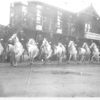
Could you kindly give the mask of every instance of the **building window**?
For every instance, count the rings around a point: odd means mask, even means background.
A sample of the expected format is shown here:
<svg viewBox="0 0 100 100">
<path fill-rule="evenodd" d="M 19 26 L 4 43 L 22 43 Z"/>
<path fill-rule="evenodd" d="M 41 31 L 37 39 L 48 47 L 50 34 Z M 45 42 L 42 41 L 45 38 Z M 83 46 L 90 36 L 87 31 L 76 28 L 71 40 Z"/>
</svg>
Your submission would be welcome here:
<svg viewBox="0 0 100 100">
<path fill-rule="evenodd" d="M 11 3 L 11 7 L 13 8 L 14 7 L 14 3 Z"/>
<path fill-rule="evenodd" d="M 23 14 L 26 15 L 27 13 L 27 7 L 23 6 L 22 9 Z"/>
<path fill-rule="evenodd" d="M 91 27 L 90 23 L 85 23 L 85 32 L 90 32 L 91 28 Z"/>
<path fill-rule="evenodd" d="M 11 13 L 11 17 L 14 17 L 14 13 Z"/>
<path fill-rule="evenodd" d="M 38 5 L 35 7 L 37 8 L 36 19 L 36 30 L 42 30 L 42 10 L 41 12 L 42 6 Z"/>
<path fill-rule="evenodd" d="M 61 34 L 62 34 L 62 12 L 58 11 L 57 14 L 57 29 L 56 33 Z"/>
</svg>

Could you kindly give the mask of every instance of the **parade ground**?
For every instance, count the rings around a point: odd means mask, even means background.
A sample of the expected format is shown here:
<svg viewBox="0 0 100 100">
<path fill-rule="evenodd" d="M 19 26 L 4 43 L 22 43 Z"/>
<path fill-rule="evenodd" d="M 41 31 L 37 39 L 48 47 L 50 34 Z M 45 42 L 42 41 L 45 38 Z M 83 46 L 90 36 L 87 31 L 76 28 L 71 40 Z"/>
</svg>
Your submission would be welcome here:
<svg viewBox="0 0 100 100">
<path fill-rule="evenodd" d="M 0 96 L 3 97 L 99 97 L 100 95 L 100 64 L 77 64 L 73 63 L 69 64 L 46 64 L 36 63 L 32 65 L 30 65 L 26 63 L 19 64 L 19 66 L 15 67 L 10 66 L 10 64 L 6 63 L 7 64 L 1 63 L 0 66 Z"/>
</svg>

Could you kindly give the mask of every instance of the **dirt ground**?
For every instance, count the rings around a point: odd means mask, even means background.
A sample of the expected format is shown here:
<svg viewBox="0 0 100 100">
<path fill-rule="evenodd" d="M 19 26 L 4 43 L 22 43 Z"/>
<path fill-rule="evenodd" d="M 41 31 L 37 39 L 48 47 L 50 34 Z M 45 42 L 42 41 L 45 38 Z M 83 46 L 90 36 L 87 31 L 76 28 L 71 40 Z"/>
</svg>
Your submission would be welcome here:
<svg viewBox="0 0 100 100">
<path fill-rule="evenodd" d="M 7 63 L 5 64 L 1 63 L 0 66 L 0 96 L 3 97 L 99 97 L 100 95 L 100 64 L 60 64 L 35 64 L 31 66 L 30 65 L 25 63 L 21 64 L 17 67 L 12 67 L 8 64 Z"/>
</svg>

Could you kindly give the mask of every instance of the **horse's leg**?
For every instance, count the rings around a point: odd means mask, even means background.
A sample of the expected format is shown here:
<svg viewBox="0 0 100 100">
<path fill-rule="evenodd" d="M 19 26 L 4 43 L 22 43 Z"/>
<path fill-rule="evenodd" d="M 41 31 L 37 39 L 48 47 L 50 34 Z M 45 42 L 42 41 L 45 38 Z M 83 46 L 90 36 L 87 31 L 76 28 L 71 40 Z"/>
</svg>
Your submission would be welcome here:
<svg viewBox="0 0 100 100">
<path fill-rule="evenodd" d="M 15 55 L 14 60 L 14 66 L 16 67 L 17 66 L 19 61 L 20 61 L 20 56 L 18 56 L 16 57 Z"/>
<path fill-rule="evenodd" d="M 63 61 L 63 57 L 61 57 L 60 63 L 64 62 Z"/>
<path fill-rule="evenodd" d="M 31 58 L 31 64 L 33 64 L 34 56 L 32 51 Z"/>
<path fill-rule="evenodd" d="M 81 55 L 80 63 L 81 62 L 82 64 L 83 55 Z"/>
<path fill-rule="evenodd" d="M 72 57 L 72 53 L 71 55 L 70 53 L 68 62 L 70 62 L 70 61 Z"/>
<path fill-rule="evenodd" d="M 84 62 L 88 61 L 87 60 L 87 54 L 85 54 L 84 57 Z"/>
<path fill-rule="evenodd" d="M 62 55 L 59 55 L 59 59 L 58 62 L 59 64 L 62 63 Z"/>
<path fill-rule="evenodd" d="M 85 53 L 83 56 L 83 60 L 82 58 L 83 62 L 85 62 Z"/>
<path fill-rule="evenodd" d="M 90 58 L 89 54 L 86 54 L 86 61 L 90 62 Z"/>
<path fill-rule="evenodd" d="M 99 57 L 100 56 L 96 55 L 95 55 L 94 59 L 95 57 L 95 62 L 99 62 Z"/>
<path fill-rule="evenodd" d="M 0 62 L 2 62 L 2 55 L 0 55 Z"/>
<path fill-rule="evenodd" d="M 43 57 L 43 64 L 46 64 L 47 56 L 45 54 Z"/>
<path fill-rule="evenodd" d="M 32 52 L 31 59 L 31 64 L 33 64 L 34 56 Z"/>
<path fill-rule="evenodd" d="M 40 57 L 40 61 L 44 62 L 44 55 L 46 55 L 42 52 L 41 51 Z"/>
<path fill-rule="evenodd" d="M 21 57 L 21 62 L 25 61 L 24 60 L 24 54 L 23 52 L 21 56 L 20 59 Z"/>
<path fill-rule="evenodd" d="M 78 58 L 79 63 L 81 63 L 82 55 L 81 56 L 79 53 Z"/>
<path fill-rule="evenodd" d="M 15 59 L 14 65 L 15 67 L 19 64 L 18 63 Z"/>
<path fill-rule="evenodd" d="M 92 55 L 88 54 L 88 57 L 89 61 L 88 59 L 89 63 L 91 60 L 91 56 Z"/>
<path fill-rule="evenodd" d="M 34 53 L 32 51 L 31 56 L 31 64 L 33 64 L 34 57 Z"/>
<path fill-rule="evenodd" d="M 85 55 L 87 56 L 87 61 L 90 62 L 90 55 L 89 54 Z"/>
<path fill-rule="evenodd" d="M 60 55 L 58 53 L 57 58 L 57 63 L 59 66 L 60 60 Z"/>
<path fill-rule="evenodd" d="M 10 52 L 10 53 L 9 57 L 10 55 L 9 59 L 10 57 L 10 62 L 11 66 L 14 66 L 14 59 L 15 61 L 14 56 L 14 52 Z"/>
<path fill-rule="evenodd" d="M 34 59 L 36 58 L 32 57 L 32 64 L 34 64 Z"/>
<path fill-rule="evenodd" d="M 77 54 L 75 54 L 74 57 L 74 61 L 77 61 Z"/>
<path fill-rule="evenodd" d="M 59 62 L 60 63 L 62 63 L 62 57 L 60 57 Z"/>
<path fill-rule="evenodd" d="M 34 64 L 35 60 L 36 56 L 37 58 L 37 53 L 36 51 L 35 56 L 33 53 L 32 60 L 32 64 Z"/>
<path fill-rule="evenodd" d="M 97 62 L 99 62 L 99 57 L 97 55 Z"/>
<path fill-rule="evenodd" d="M 95 61 L 93 60 L 94 58 L 94 54 L 91 58 L 91 62 Z"/>
<path fill-rule="evenodd" d="M 22 61 L 22 56 L 21 54 L 19 62 L 21 63 Z"/>
<path fill-rule="evenodd" d="M 46 54 L 43 52 L 41 56 L 42 65 L 43 64 L 45 64 L 46 58 Z"/>
<path fill-rule="evenodd" d="M 100 60 L 100 56 L 98 54 L 98 64 Z"/>
<path fill-rule="evenodd" d="M 31 66 L 32 62 L 32 56 L 30 51 L 29 53 L 29 63 Z"/>
<path fill-rule="evenodd" d="M 80 61 L 84 62 L 85 57 L 86 56 L 82 55 L 82 60 Z"/>
<path fill-rule="evenodd" d="M 12 57 L 12 62 L 14 67 L 16 67 L 16 61 L 15 54 L 13 54 Z"/>
<path fill-rule="evenodd" d="M 43 52 L 39 51 L 39 61 L 43 60 L 41 59 L 42 57 L 42 53 Z"/>
<path fill-rule="evenodd" d="M 99 64 L 99 55 L 97 55 L 97 61 Z"/>
</svg>

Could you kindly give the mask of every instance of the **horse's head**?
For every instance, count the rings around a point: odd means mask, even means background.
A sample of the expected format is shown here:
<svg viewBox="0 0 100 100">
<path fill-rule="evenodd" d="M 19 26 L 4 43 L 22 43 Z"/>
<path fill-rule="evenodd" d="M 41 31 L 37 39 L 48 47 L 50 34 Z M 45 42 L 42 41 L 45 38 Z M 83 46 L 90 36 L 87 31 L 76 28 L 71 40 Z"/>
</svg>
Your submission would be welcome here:
<svg viewBox="0 0 100 100">
<path fill-rule="evenodd" d="M 97 45 L 95 44 L 97 43 L 92 43 L 90 47 L 90 49 L 94 51 L 95 52 L 99 52 L 99 49 Z"/>
<path fill-rule="evenodd" d="M 47 41 L 45 37 L 43 40 L 43 44 L 47 43 Z"/>
<path fill-rule="evenodd" d="M 82 47 L 86 49 L 89 48 L 87 43 L 85 42 L 84 42 Z"/>
<path fill-rule="evenodd" d="M 94 42 L 90 45 L 90 49 L 94 48 L 95 46 L 96 48 L 96 44 Z"/>
<path fill-rule="evenodd" d="M 49 43 L 45 37 L 42 43 L 42 46 L 46 46 L 50 44 Z"/>
<path fill-rule="evenodd" d="M 9 39 L 9 41 L 13 43 L 14 41 L 14 43 L 19 41 L 18 36 L 17 38 L 17 34 L 13 34 Z"/>
<path fill-rule="evenodd" d="M 75 45 L 74 41 L 70 41 L 68 45 L 68 47 L 75 46 Z"/>
</svg>

